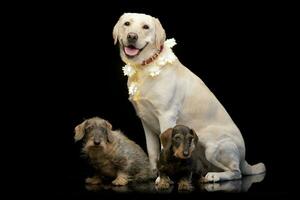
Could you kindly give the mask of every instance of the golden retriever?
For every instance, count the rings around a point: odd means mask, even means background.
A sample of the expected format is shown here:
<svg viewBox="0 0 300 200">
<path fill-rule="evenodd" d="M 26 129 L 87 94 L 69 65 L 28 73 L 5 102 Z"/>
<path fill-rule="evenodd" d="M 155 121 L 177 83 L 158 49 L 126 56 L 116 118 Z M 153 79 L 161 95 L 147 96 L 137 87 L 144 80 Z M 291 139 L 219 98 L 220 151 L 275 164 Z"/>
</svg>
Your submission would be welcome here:
<svg viewBox="0 0 300 200">
<path fill-rule="evenodd" d="M 243 138 L 238 128 L 222 105 L 201 79 L 182 64 L 173 53 L 171 48 L 175 43 L 174 41 L 166 40 L 166 35 L 164 30 L 158 19 L 148 15 L 135 13 L 125 13 L 120 18 L 113 30 L 114 43 L 119 42 L 121 59 L 127 64 L 123 69 L 124 74 L 128 76 L 128 80 L 129 98 L 142 122 L 146 138 L 146 141 L 151 167 L 154 171 L 157 170 L 157 162 L 160 150 L 160 146 L 159 135 L 169 128 L 173 128 L 177 124 L 185 125 L 194 129 L 199 139 L 198 144 L 204 147 L 203 153 L 198 156 L 204 155 L 206 161 L 214 167 L 206 175 L 203 180 L 205 182 L 216 182 L 226 180 L 240 179 L 242 174 L 257 174 L 265 172 L 265 165 L 261 163 L 252 166 L 247 163 L 245 159 L 245 146 Z M 156 183 L 161 180 L 158 176 Z"/>
</svg>

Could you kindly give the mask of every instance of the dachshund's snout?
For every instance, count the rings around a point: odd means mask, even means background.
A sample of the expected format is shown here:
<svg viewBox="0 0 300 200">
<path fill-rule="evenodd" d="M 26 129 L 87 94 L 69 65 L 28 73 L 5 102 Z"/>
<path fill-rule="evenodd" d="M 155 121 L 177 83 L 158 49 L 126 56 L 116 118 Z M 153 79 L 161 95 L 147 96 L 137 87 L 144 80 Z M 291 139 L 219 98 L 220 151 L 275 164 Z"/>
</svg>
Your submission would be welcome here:
<svg viewBox="0 0 300 200">
<path fill-rule="evenodd" d="M 94 142 L 94 145 L 99 145 L 100 143 L 100 138 L 99 134 L 95 134 L 93 142 Z"/>
<path fill-rule="evenodd" d="M 189 156 L 189 152 L 190 151 L 186 150 L 184 151 L 183 152 L 183 156 L 188 157 Z"/>
<path fill-rule="evenodd" d="M 100 140 L 94 140 L 94 145 L 99 145 L 100 144 Z"/>
</svg>

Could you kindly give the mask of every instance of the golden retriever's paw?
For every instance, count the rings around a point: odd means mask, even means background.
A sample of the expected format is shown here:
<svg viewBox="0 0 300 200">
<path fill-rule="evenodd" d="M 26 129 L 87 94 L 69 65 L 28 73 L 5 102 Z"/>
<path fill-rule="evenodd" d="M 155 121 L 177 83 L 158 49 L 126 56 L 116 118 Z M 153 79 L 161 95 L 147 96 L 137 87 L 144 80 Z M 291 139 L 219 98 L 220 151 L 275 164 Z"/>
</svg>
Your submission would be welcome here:
<svg viewBox="0 0 300 200">
<path fill-rule="evenodd" d="M 93 177 L 89 177 L 85 179 L 85 183 L 88 184 L 93 185 L 97 185 L 101 184 L 101 179 L 99 177 L 95 176 Z"/>
<path fill-rule="evenodd" d="M 156 188 L 159 190 L 164 190 L 170 188 L 170 185 L 173 184 L 173 180 L 172 182 L 169 177 L 158 177 L 155 183 L 156 184 Z"/>
<path fill-rule="evenodd" d="M 193 186 L 191 185 L 190 181 L 186 180 L 181 180 L 178 184 L 178 190 L 181 191 L 191 191 L 193 190 Z"/>
<path fill-rule="evenodd" d="M 208 180 L 203 176 L 201 176 L 198 181 L 200 184 L 207 183 L 208 183 Z"/>
<path fill-rule="evenodd" d="M 218 173 L 211 172 L 207 173 L 204 179 L 204 183 L 211 182 L 219 182 L 220 180 L 219 173 Z"/>
<path fill-rule="evenodd" d="M 128 183 L 128 179 L 126 177 L 122 176 L 118 176 L 113 182 L 112 180 L 112 184 L 118 186 L 122 186 L 127 184 Z"/>
</svg>

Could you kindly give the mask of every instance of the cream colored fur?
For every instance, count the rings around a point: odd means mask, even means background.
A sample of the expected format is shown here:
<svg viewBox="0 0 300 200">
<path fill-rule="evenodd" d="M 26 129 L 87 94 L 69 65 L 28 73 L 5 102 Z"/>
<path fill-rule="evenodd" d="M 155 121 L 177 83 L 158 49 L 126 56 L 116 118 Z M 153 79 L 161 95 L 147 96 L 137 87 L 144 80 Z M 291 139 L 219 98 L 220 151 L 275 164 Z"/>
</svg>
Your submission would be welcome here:
<svg viewBox="0 0 300 200">
<path fill-rule="evenodd" d="M 129 98 L 134 106 L 136 111 L 142 122 L 145 133 L 148 152 L 152 169 L 156 171 L 156 165 L 160 149 L 159 135 L 169 128 L 179 124 L 185 125 L 194 129 L 199 137 L 199 144 L 204 147 L 204 154 L 207 161 L 217 168 L 221 170 L 208 172 L 203 180 L 206 182 L 217 182 L 223 180 L 241 179 L 241 174 L 257 174 L 265 172 L 265 165 L 261 163 L 251 166 L 245 161 L 245 146 L 243 138 L 238 128 L 222 105 L 214 95 L 203 82 L 202 80 L 177 60 L 171 64 L 166 64 L 162 69 L 159 75 L 155 77 L 150 77 L 146 72 L 147 66 L 140 66 L 140 63 L 151 56 L 165 40 L 165 34 L 164 30 L 157 19 L 145 14 L 126 13 L 120 17 L 113 31 L 113 35 L 115 42 L 120 41 L 120 52 L 122 60 L 127 64 L 136 66 L 138 78 L 134 78 L 139 84 L 139 97 L 134 99 L 131 95 Z M 126 37 L 129 32 L 133 32 L 138 34 L 137 46 L 141 47 L 148 43 L 147 47 L 136 57 L 129 59 L 125 56 L 122 47 L 122 43 L 126 43 Z M 124 26 L 124 21 L 131 21 L 131 26 Z M 145 24 L 149 25 L 149 30 L 145 31 L 142 27 Z M 134 80 L 128 78 L 128 86 Z M 190 51 L 197 51 L 196 48 Z"/>
</svg>

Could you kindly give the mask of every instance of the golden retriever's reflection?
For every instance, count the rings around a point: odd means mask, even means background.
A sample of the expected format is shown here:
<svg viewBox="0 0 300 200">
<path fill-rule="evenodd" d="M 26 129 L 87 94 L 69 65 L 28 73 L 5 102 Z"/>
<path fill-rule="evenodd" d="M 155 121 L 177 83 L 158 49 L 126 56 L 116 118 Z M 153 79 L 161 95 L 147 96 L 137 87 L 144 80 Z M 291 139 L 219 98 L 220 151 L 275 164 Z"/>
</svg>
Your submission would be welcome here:
<svg viewBox="0 0 300 200">
<path fill-rule="evenodd" d="M 246 176 L 242 178 L 244 179 L 232 181 L 226 181 L 218 183 L 212 183 L 200 184 L 200 182 L 198 186 L 195 185 L 194 191 L 205 192 L 247 192 L 253 183 L 258 183 L 264 180 L 265 174 L 262 174 L 258 175 Z M 172 185 L 168 190 L 158 191 L 155 186 L 153 182 L 149 182 L 133 184 L 129 184 L 124 186 L 114 186 L 110 184 L 104 185 L 90 185 L 86 184 L 86 189 L 89 191 L 97 192 L 104 191 L 109 191 L 119 193 L 137 192 L 140 193 L 171 193 L 175 187 L 175 192 L 176 190 L 177 192 L 176 188 L 177 186 Z"/>
<path fill-rule="evenodd" d="M 204 190 L 210 192 L 215 192 L 219 191 L 226 192 L 247 192 L 253 183 L 257 183 L 261 182 L 264 178 L 265 177 L 265 173 L 263 174 L 248 176 L 243 177 L 243 179 L 230 181 L 220 182 L 216 183 L 212 183 L 200 184 L 201 191 L 202 190 Z"/>
</svg>

